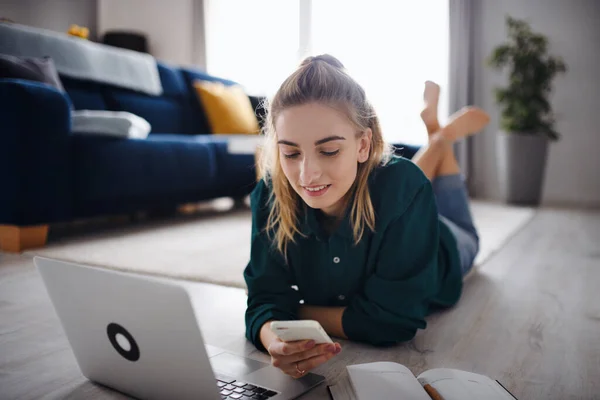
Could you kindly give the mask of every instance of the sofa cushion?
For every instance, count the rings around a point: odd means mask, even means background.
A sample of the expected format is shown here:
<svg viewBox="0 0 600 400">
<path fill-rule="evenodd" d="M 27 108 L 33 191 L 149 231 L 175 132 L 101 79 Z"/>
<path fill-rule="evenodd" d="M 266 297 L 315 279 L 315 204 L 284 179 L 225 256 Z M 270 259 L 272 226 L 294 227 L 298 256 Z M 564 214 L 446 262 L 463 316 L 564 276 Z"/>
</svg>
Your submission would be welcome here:
<svg viewBox="0 0 600 400">
<path fill-rule="evenodd" d="M 183 72 L 178 68 L 174 68 L 162 62 L 157 62 L 158 69 L 164 92 L 163 96 L 177 99 L 180 108 L 182 125 L 180 131 L 172 131 L 162 130 L 161 132 L 181 133 L 194 135 L 197 134 L 210 134 L 209 128 L 198 121 L 203 119 L 202 113 L 198 109 L 194 98 L 195 94 L 191 92 L 186 82 Z"/>
<path fill-rule="evenodd" d="M 53 61 L 50 57 L 39 58 L 31 57 L 20 57 L 4 54 L 0 54 L 0 78 L 22 79 L 34 81 L 48 84 L 61 92 L 65 91 Z"/>
<path fill-rule="evenodd" d="M 196 133 L 200 134 L 205 132 L 212 133 L 212 130 L 205 110 L 200 100 L 199 100 L 194 87 L 194 82 L 198 80 L 203 81 L 220 82 L 226 85 L 234 85 L 236 82 L 210 75 L 198 69 L 186 68 L 181 68 L 182 73 L 189 93 L 188 101 L 191 105 L 193 109 L 198 110 L 193 114 L 192 125 L 192 130 Z"/>
<path fill-rule="evenodd" d="M 186 121 L 183 102 L 181 99 L 164 96 L 150 96 L 135 92 L 118 89 L 106 90 L 106 100 L 109 109 L 113 111 L 126 111 L 139 116 L 147 120 L 150 124 L 152 128 L 151 133 L 161 132 L 168 133 L 186 133 Z"/>
<path fill-rule="evenodd" d="M 176 98 L 183 99 L 187 97 L 187 88 L 182 74 L 179 70 L 172 68 L 165 64 L 158 62 L 157 65 L 159 74 L 163 88 L 163 96 L 155 97 L 142 94 L 138 92 L 121 89 L 84 80 L 75 79 L 62 75 L 61 78 L 67 92 L 77 110 L 108 110 L 110 105 L 110 110 L 115 111 L 126 111 L 136 114 L 140 114 L 128 109 L 119 109 L 120 106 L 128 106 L 141 112 L 144 113 L 145 107 L 131 107 L 131 103 L 134 103 L 138 97 L 142 99 L 151 99 Z M 126 95 L 131 94 L 130 102 L 126 100 L 121 101 L 115 100 L 114 91 Z M 182 118 L 178 118 L 172 128 L 183 129 L 179 123 Z M 167 107 L 178 107 L 177 101 L 169 101 Z M 170 131 L 169 126 L 159 126 L 164 133 Z M 148 112 L 154 112 L 157 107 L 151 107 Z M 140 116 L 147 119 L 145 115 L 138 115 Z M 172 132 L 180 132 L 176 130 Z"/>
<path fill-rule="evenodd" d="M 202 143 L 210 143 L 215 148 L 217 171 L 217 179 L 214 186 L 216 192 L 216 196 L 225 197 L 237 197 L 244 196 L 250 193 L 256 184 L 256 175 L 255 158 L 254 154 L 233 154 L 228 151 L 228 138 L 220 135 L 198 135 L 192 138 L 197 142 Z"/>
<path fill-rule="evenodd" d="M 185 97 L 187 94 L 187 89 L 184 77 L 180 70 L 169 66 L 166 64 L 161 62 L 157 62 L 158 71 L 162 86 L 163 86 L 163 96 L 176 97 Z"/>
<path fill-rule="evenodd" d="M 61 75 L 61 79 L 66 91 L 70 98 L 76 110 L 107 110 L 107 105 L 103 96 L 103 88 L 100 84 L 93 82 L 75 79 Z"/>
<path fill-rule="evenodd" d="M 257 134 L 259 131 L 259 125 L 250 100 L 240 85 L 230 85 L 226 86 L 220 82 L 211 82 L 198 80 L 194 82 L 194 87 L 201 102 L 208 118 L 211 128 L 213 134 Z"/>
<path fill-rule="evenodd" d="M 147 140 L 125 139 L 116 139 L 104 137 L 72 136 L 75 162 L 76 167 L 74 171 L 75 207 L 79 216 L 92 216 L 106 213 L 132 211 L 205 199 L 212 198 L 217 174 L 215 147 L 212 143 L 194 141 L 192 137 L 185 135 L 158 134 L 149 136 Z"/>
<path fill-rule="evenodd" d="M 126 111 L 146 119 L 152 126 L 152 133 L 194 134 L 199 133 L 209 133 L 208 129 L 203 130 L 195 125 L 194 120 L 199 112 L 195 110 L 190 98 L 190 94 L 182 73 L 179 69 L 172 68 L 163 63 L 158 63 L 158 68 L 164 93 L 160 96 L 153 96 L 129 90 L 109 87 L 105 87 L 105 96 L 108 108 L 113 111 Z"/>
</svg>

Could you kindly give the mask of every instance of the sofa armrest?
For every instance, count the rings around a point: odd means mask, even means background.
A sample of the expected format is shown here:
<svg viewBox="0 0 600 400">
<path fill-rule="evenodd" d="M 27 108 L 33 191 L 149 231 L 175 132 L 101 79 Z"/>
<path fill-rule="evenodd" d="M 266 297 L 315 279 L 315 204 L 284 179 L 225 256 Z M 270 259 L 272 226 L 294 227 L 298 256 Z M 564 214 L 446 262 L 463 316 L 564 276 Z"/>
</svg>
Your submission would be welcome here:
<svg viewBox="0 0 600 400">
<path fill-rule="evenodd" d="M 55 222 L 69 219 L 72 208 L 70 134 L 71 126 L 71 105 L 67 96 L 47 84 L 15 79 L 0 79 L 0 180 L 4 189 L 0 198 L 0 224 L 25 226 Z"/>
<path fill-rule="evenodd" d="M 249 95 L 249 97 L 251 104 L 260 126 L 261 130 L 263 129 L 264 125 L 264 120 L 266 116 L 266 110 L 263 106 L 263 104 L 267 99 L 266 97 Z"/>
</svg>

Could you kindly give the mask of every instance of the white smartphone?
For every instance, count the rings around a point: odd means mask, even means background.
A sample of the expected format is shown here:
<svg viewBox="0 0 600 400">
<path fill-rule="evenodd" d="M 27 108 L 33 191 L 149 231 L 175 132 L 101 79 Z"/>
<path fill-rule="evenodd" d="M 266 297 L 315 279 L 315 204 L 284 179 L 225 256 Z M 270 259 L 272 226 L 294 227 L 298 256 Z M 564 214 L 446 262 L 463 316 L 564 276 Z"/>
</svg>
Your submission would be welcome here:
<svg viewBox="0 0 600 400">
<path fill-rule="evenodd" d="M 294 320 L 290 321 L 273 321 L 270 325 L 271 330 L 276 334 L 278 338 L 285 342 L 288 342 L 302 340 L 314 340 L 316 344 L 329 343 L 334 343 L 322 327 L 318 321 L 312 320 Z"/>
</svg>

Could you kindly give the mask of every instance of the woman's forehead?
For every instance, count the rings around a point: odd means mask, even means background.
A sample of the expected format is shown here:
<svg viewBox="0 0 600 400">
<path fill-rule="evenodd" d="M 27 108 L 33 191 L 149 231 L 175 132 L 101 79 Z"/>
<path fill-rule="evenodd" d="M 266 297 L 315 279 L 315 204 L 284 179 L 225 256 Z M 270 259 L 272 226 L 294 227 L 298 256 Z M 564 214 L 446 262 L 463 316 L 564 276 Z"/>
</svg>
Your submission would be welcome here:
<svg viewBox="0 0 600 400">
<path fill-rule="evenodd" d="M 279 140 L 302 141 L 315 141 L 324 137 L 334 135 L 346 137 L 353 137 L 355 129 L 346 116 L 340 111 L 332 107 L 316 103 L 310 103 L 304 105 L 291 107 L 286 109 L 281 112 L 275 121 L 275 129 Z"/>
</svg>

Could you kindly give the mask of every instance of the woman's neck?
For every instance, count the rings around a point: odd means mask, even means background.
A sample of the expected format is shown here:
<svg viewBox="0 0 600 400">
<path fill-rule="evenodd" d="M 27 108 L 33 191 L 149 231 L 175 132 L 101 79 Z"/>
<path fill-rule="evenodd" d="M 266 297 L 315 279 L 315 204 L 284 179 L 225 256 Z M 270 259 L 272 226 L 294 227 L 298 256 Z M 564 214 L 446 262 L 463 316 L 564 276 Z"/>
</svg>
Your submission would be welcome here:
<svg viewBox="0 0 600 400">
<path fill-rule="evenodd" d="M 346 214 L 347 208 L 349 204 L 352 197 L 352 189 L 344 196 L 334 205 L 330 208 L 326 209 L 322 209 L 320 210 L 323 214 L 328 216 L 330 218 L 336 218 L 340 220 L 344 218 Z"/>
<path fill-rule="evenodd" d="M 335 231 L 341 222 L 341 218 L 335 215 L 328 215 L 322 211 L 317 214 L 319 222 L 322 226 L 325 232 L 330 235 Z"/>
<path fill-rule="evenodd" d="M 353 198 L 351 189 L 337 204 L 334 209 L 326 210 L 321 209 L 317 215 L 319 216 L 319 222 L 322 226 L 327 234 L 330 235 L 338 228 L 341 222 L 346 216 L 348 207 L 352 198 Z"/>
</svg>

